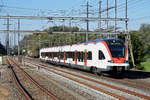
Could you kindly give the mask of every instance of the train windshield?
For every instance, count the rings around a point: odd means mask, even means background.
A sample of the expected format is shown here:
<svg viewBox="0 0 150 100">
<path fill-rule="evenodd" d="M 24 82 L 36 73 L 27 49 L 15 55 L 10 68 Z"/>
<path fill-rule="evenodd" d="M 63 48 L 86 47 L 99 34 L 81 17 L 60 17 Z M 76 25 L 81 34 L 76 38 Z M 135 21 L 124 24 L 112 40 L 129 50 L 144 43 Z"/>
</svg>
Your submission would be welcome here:
<svg viewBox="0 0 150 100">
<path fill-rule="evenodd" d="M 108 46 L 110 50 L 111 54 L 113 58 L 124 58 L 125 54 L 125 50 L 123 42 L 118 40 L 113 40 L 111 41 L 107 41 Z"/>
</svg>

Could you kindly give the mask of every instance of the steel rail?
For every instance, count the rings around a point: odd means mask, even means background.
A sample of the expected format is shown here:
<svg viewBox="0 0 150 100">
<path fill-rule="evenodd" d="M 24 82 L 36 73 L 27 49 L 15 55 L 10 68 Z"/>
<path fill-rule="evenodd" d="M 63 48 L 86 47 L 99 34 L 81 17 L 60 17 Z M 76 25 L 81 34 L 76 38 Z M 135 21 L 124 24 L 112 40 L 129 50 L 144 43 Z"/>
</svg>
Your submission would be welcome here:
<svg viewBox="0 0 150 100">
<path fill-rule="evenodd" d="M 10 68 L 11 68 L 12 76 L 13 79 L 18 88 L 21 93 L 26 99 L 27 100 L 33 100 L 29 93 L 24 89 L 26 88 L 23 88 L 23 87 L 19 80 L 18 79 L 18 78 L 13 69 L 9 60 L 7 58 L 7 63 Z"/>
<path fill-rule="evenodd" d="M 52 72 L 63 77 L 67 78 L 71 80 L 79 83 L 83 85 L 91 88 L 100 92 L 104 93 L 108 95 L 116 98 L 122 100 L 128 100 L 128 99 L 124 97 L 110 92 L 100 88 L 97 88 L 97 87 L 86 83 L 79 80 L 77 80 L 68 76 L 64 75 L 60 73 L 56 72 L 49 68 L 39 64 L 34 64 L 35 65 L 45 69 L 48 71 Z M 31 62 L 27 62 L 29 63 Z M 31 63 L 32 64 L 34 63 Z"/>
<path fill-rule="evenodd" d="M 117 87 L 106 83 L 102 82 L 92 79 L 82 76 L 68 72 L 61 70 L 57 68 L 52 68 L 54 69 L 58 71 L 59 71 L 72 75 L 86 80 L 94 82 L 98 84 L 100 84 L 114 89 L 127 93 L 131 95 L 137 96 L 138 97 L 143 98 L 147 100 L 150 100 L 150 97 L 149 96 L 145 96 L 145 95 L 134 92 L 129 90 Z M 43 68 L 49 68 L 47 66 L 39 63 L 37 64 L 33 63 L 36 65 L 40 67 L 41 66 L 43 66 Z"/>
<path fill-rule="evenodd" d="M 20 69 L 32 82 L 33 83 L 34 83 L 36 87 L 37 87 L 46 94 L 53 100 L 60 100 L 58 98 L 47 90 L 40 86 L 31 76 L 27 73 L 15 62 L 11 59 L 12 63 Z"/>
</svg>

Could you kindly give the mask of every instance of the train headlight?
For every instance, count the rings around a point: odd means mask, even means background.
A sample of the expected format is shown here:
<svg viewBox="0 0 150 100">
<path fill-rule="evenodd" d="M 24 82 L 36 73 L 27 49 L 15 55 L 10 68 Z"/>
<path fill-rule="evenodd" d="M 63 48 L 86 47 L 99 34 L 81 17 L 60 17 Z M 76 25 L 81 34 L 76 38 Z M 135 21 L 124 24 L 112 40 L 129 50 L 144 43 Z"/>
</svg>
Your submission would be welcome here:
<svg viewBox="0 0 150 100">
<path fill-rule="evenodd" d="M 108 62 L 113 63 L 115 62 L 112 60 L 108 60 Z"/>
</svg>

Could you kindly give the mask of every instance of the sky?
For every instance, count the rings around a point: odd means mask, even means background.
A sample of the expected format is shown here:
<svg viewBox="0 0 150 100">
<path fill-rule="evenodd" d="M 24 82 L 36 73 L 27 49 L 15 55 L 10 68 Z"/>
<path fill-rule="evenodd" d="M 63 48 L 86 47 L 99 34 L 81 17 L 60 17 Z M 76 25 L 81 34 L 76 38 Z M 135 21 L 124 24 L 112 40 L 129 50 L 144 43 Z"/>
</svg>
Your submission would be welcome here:
<svg viewBox="0 0 150 100">
<path fill-rule="evenodd" d="M 4 16 L 8 15 L 15 16 L 65 16 L 72 16 L 76 17 L 78 16 L 85 17 L 86 6 L 85 8 L 85 6 L 87 1 L 90 2 L 89 3 L 92 7 L 89 8 L 91 17 L 97 17 L 98 15 L 98 4 L 99 0 L 5 0 L 0 0 L 0 16 Z M 129 27 L 128 25 L 129 30 L 138 30 L 143 23 L 150 24 L 150 14 L 149 12 L 150 8 L 149 3 L 150 5 L 150 0 L 128 0 L 128 9 Z M 21 20 L 21 29 L 24 30 L 41 30 L 45 29 L 50 26 L 59 25 L 67 25 L 70 23 L 68 22 L 58 21 L 52 22 L 48 21 L 44 21 L 38 20 L 39 21 L 33 20 L 35 21 L 27 20 Z M 118 17 L 125 17 L 125 0 L 118 0 Z M 86 24 L 84 22 L 74 21 L 76 22 L 72 22 L 72 25 L 84 28 Z M 15 20 L 10 20 L 10 29 L 16 29 L 17 27 L 17 21 Z M 6 20 L 0 20 L 0 29 L 6 29 Z M 95 22 L 91 22 L 90 25 L 90 29 L 93 30 L 97 28 L 99 23 Z M 5 41 L 5 34 L 0 34 L 0 40 L 4 45 Z M 106 0 L 102 0 L 102 9 L 106 9 Z M 109 7 L 115 6 L 114 5 L 114 0 L 109 0 Z M 119 21 L 118 26 L 124 29 L 125 24 L 120 22 Z M 113 17 L 114 10 L 110 10 L 109 13 L 109 17 Z M 106 13 L 102 13 L 102 17 L 106 17 Z M 105 28 L 106 24 L 107 23 L 103 22 L 102 24 Z M 111 23 L 110 21 L 109 25 L 113 25 L 112 21 Z"/>
</svg>

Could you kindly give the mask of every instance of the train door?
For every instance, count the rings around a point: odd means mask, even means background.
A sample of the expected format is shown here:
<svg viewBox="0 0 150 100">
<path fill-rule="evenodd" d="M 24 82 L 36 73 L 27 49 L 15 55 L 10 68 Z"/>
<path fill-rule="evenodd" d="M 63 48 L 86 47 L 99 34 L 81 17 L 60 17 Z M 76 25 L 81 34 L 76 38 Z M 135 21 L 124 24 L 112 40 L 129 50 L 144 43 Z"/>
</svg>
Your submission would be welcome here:
<svg viewBox="0 0 150 100">
<path fill-rule="evenodd" d="M 48 55 L 49 61 L 50 63 L 51 57 L 51 53 L 49 51 Z"/>
<path fill-rule="evenodd" d="M 105 59 L 105 57 L 104 53 L 100 50 L 98 50 L 98 61 L 99 59 L 98 63 L 98 67 L 103 68 L 105 68 L 105 63 L 106 65 Z"/>
<path fill-rule="evenodd" d="M 66 53 L 64 51 L 64 57 L 63 61 L 64 59 L 64 65 L 65 63 L 66 57 Z"/>
<path fill-rule="evenodd" d="M 54 56 L 52 52 L 52 62 L 54 60 Z"/>
<path fill-rule="evenodd" d="M 59 62 L 60 64 L 61 57 L 61 53 L 59 51 Z"/>
<path fill-rule="evenodd" d="M 84 54 L 84 66 L 87 66 L 87 51 L 85 51 Z"/>
<path fill-rule="evenodd" d="M 75 60 L 75 64 L 77 64 L 77 58 L 78 54 L 77 56 L 77 51 L 74 52 Z"/>
</svg>

